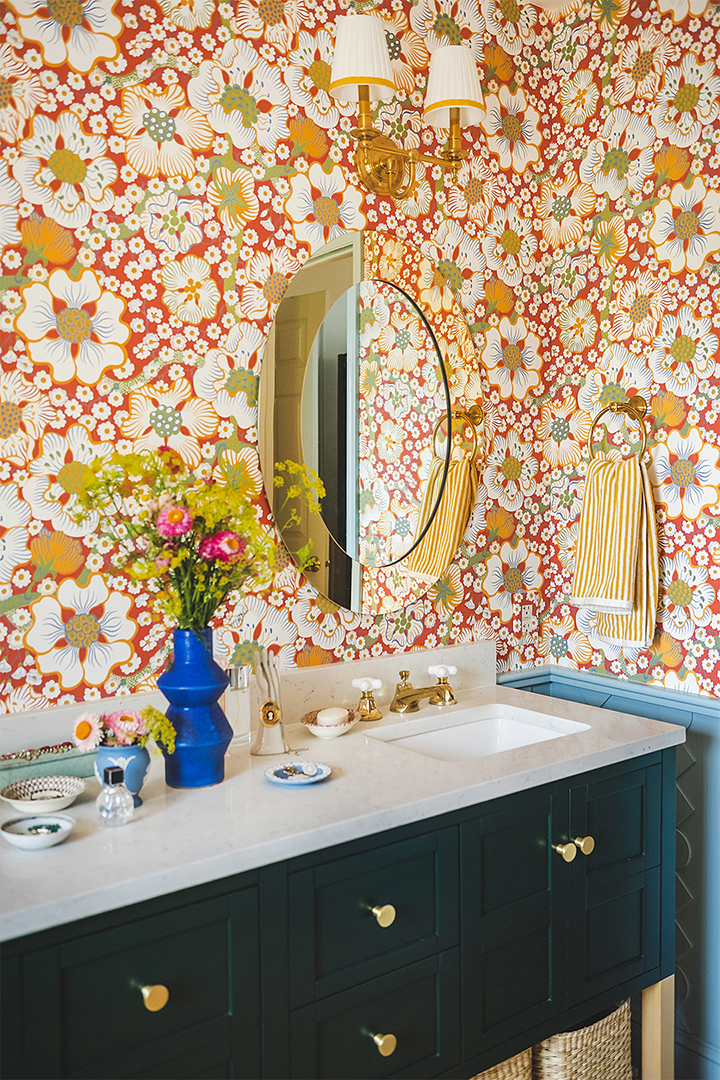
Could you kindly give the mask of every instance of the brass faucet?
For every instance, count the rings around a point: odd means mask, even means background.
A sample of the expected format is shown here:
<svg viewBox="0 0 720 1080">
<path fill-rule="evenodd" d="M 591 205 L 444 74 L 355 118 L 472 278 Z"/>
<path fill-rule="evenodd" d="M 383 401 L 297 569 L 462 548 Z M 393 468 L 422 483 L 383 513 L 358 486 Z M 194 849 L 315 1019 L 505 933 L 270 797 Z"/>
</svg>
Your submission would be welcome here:
<svg viewBox="0 0 720 1080">
<path fill-rule="evenodd" d="M 438 676 L 438 682 L 433 686 L 415 689 L 409 681 L 409 671 L 400 671 L 401 682 L 397 684 L 394 699 L 389 709 L 393 712 L 402 713 L 419 711 L 420 701 L 427 696 L 429 704 L 439 707 L 456 703 L 456 698 L 452 689 L 447 680 L 447 676 L 457 672 L 457 667 L 429 666 L 428 673 Z"/>
</svg>

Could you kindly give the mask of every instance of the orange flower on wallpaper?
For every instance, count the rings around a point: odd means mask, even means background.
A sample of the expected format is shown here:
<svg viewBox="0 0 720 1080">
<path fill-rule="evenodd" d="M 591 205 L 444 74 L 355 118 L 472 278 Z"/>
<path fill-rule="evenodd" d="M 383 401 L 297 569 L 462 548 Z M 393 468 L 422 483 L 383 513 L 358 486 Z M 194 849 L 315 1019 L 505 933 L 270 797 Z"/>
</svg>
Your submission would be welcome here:
<svg viewBox="0 0 720 1080">
<path fill-rule="evenodd" d="M 502 47 L 494 43 L 485 44 L 484 57 L 486 68 L 486 80 L 494 79 L 502 83 L 510 83 L 514 77 L 515 71 L 513 60 Z"/>
<path fill-rule="evenodd" d="M 654 164 L 659 184 L 671 181 L 675 182 L 683 180 L 688 174 L 691 162 L 687 150 L 672 145 L 668 145 L 662 149 L 655 155 Z"/>
<path fill-rule="evenodd" d="M 26 264 L 32 264 L 43 258 L 50 265 L 62 266 L 75 260 L 76 252 L 71 233 L 52 219 L 33 213 L 30 217 L 22 221 L 20 228 L 23 242 L 27 249 Z"/>
<path fill-rule="evenodd" d="M 684 652 L 681 644 L 665 631 L 661 631 L 655 637 L 652 644 L 652 652 L 650 660 L 650 667 L 659 664 L 672 669 L 680 668 L 684 660 Z"/>
<path fill-rule="evenodd" d="M 503 282 L 495 278 L 491 278 L 485 282 L 484 292 L 487 303 L 486 315 L 490 314 L 494 311 L 498 311 L 504 314 L 511 312 L 515 304 L 515 297 L 512 289 Z"/>
<path fill-rule="evenodd" d="M 686 410 L 684 402 L 671 392 L 660 391 L 650 400 L 650 408 L 653 418 L 653 427 L 666 426 L 672 428 L 681 428 L 685 422 Z"/>
<path fill-rule="evenodd" d="M 30 549 L 33 560 L 37 566 L 38 577 L 43 577 L 50 573 L 55 573 L 64 577 L 74 574 L 85 563 L 85 555 L 82 544 L 78 539 L 72 538 L 60 531 L 51 531 L 43 528 L 40 533 L 30 541 Z"/>
<path fill-rule="evenodd" d="M 301 651 L 296 654 L 295 659 L 296 665 L 301 668 L 318 666 L 334 662 L 334 656 L 332 652 L 315 645 L 306 645 Z"/>
<path fill-rule="evenodd" d="M 305 156 L 323 161 L 327 159 L 329 144 L 325 135 L 321 128 L 311 119 L 298 114 L 288 120 L 288 128 L 290 137 L 293 141 L 296 154 Z"/>
<path fill-rule="evenodd" d="M 489 535 L 491 541 L 497 539 L 506 540 L 514 535 L 516 527 L 516 523 L 514 515 L 502 507 L 498 506 L 487 509 L 486 518 L 486 525 Z"/>
</svg>

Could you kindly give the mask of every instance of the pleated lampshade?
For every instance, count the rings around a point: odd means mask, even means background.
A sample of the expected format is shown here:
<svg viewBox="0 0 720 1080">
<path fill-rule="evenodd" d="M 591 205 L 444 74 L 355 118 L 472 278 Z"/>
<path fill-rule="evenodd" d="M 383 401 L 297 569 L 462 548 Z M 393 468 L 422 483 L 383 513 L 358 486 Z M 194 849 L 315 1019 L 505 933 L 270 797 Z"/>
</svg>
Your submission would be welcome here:
<svg viewBox="0 0 720 1080">
<path fill-rule="evenodd" d="M 450 125 L 450 107 L 460 108 L 459 124 L 461 128 L 479 123 L 485 113 L 479 77 L 475 60 L 470 49 L 463 45 L 440 47 L 432 54 L 424 106 L 424 117 L 426 124 L 447 129 Z"/>
<path fill-rule="evenodd" d="M 384 28 L 378 19 L 370 15 L 349 14 L 338 19 L 337 26 L 334 58 L 329 91 L 332 96 L 344 102 L 358 101 L 358 84 L 368 85 L 370 101 L 387 100 L 395 94 Z"/>
</svg>

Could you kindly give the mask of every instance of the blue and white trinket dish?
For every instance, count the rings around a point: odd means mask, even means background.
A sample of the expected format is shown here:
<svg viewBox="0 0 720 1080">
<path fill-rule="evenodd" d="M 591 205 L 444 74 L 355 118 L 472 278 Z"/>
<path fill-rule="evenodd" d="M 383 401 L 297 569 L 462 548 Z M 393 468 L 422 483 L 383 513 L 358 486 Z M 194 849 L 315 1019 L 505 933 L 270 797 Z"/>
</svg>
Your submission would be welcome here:
<svg viewBox="0 0 720 1080">
<path fill-rule="evenodd" d="M 330 776 L 332 771 L 331 767 L 323 763 L 311 762 L 289 761 L 273 766 L 265 770 L 264 775 L 270 781 L 285 786 L 302 786 L 319 782 Z"/>
</svg>

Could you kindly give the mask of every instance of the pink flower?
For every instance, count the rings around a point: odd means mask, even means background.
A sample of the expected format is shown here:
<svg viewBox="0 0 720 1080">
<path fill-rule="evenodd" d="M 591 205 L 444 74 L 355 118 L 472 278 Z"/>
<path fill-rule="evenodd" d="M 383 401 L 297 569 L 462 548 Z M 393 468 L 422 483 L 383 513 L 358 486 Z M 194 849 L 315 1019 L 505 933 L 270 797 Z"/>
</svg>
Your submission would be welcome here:
<svg viewBox="0 0 720 1080">
<path fill-rule="evenodd" d="M 246 546 L 244 542 L 236 533 L 229 531 L 223 531 L 207 537 L 202 540 L 198 550 L 199 556 L 207 561 L 218 559 L 224 562 L 232 562 L 238 560 L 244 553 Z"/>
<path fill-rule="evenodd" d="M 193 519 L 189 511 L 183 507 L 172 505 L 162 509 L 157 517 L 156 526 L 158 533 L 165 538 L 170 538 L 186 534 L 192 529 Z"/>
<path fill-rule="evenodd" d="M 107 735 L 111 740 L 110 745 L 127 746 L 138 742 L 139 738 L 146 735 L 145 724 L 139 713 L 119 710 L 106 717 Z"/>
</svg>

